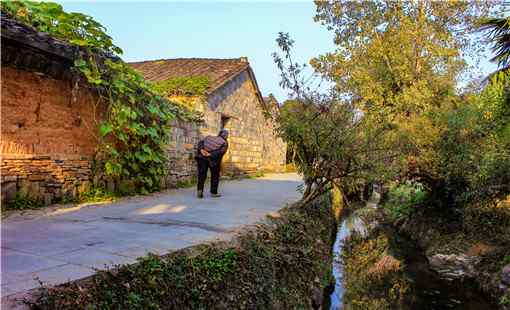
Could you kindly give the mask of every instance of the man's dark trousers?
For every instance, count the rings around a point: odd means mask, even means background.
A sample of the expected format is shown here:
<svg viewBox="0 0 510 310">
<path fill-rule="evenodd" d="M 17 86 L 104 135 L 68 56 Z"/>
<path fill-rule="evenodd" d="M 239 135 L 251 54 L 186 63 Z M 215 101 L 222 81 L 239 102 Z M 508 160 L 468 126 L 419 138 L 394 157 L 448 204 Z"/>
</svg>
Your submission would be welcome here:
<svg viewBox="0 0 510 310">
<path fill-rule="evenodd" d="M 210 169 L 211 173 L 211 187 L 210 192 L 213 194 L 218 194 L 218 190 L 220 171 L 220 163 L 213 162 L 208 159 L 197 157 L 198 175 L 198 183 L 197 188 L 199 192 L 203 191 L 208 169 Z"/>
</svg>

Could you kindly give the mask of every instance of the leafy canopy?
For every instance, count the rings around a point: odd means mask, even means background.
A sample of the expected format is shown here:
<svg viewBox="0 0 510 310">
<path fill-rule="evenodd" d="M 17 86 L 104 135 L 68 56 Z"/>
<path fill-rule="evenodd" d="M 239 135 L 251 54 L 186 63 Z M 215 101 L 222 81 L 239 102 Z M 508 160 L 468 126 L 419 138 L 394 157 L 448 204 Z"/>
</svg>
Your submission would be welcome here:
<svg viewBox="0 0 510 310">
<path fill-rule="evenodd" d="M 391 116 L 416 114 L 425 111 L 428 107 L 440 105 L 451 97 L 454 91 L 456 81 L 465 64 L 461 54 L 473 49 L 467 32 L 474 26 L 476 19 L 487 11 L 490 3 L 486 1 L 396 1 L 389 0 L 377 1 L 316 1 L 317 11 L 315 19 L 335 32 L 336 51 L 322 55 L 312 60 L 313 67 L 336 84 L 338 91 L 350 98 L 361 109 Z"/>
<path fill-rule="evenodd" d="M 494 44 L 493 51 L 495 52 L 495 56 L 490 61 L 497 62 L 499 67 L 509 69 L 510 67 L 510 17 L 503 18 L 490 18 L 483 20 L 483 21 L 479 30 L 488 32 L 488 35 Z"/>
<path fill-rule="evenodd" d="M 292 152 L 293 160 L 299 172 L 303 173 L 306 185 L 303 202 L 306 203 L 335 185 L 346 195 L 359 191 L 369 182 L 391 176 L 394 165 L 398 160 L 399 155 L 395 150 L 395 142 L 392 136 L 388 134 L 391 129 L 388 124 L 377 119 L 364 116 L 351 102 L 346 100 L 334 90 L 325 94 L 319 90 L 310 88 L 302 77 L 303 67 L 292 61 L 291 52 L 293 42 L 287 34 L 281 33 L 277 40 L 283 55 L 274 53 L 274 59 L 281 72 L 281 85 L 292 92 L 293 98 L 285 103 L 281 109 L 278 119 L 278 133 L 287 143 Z"/>
<path fill-rule="evenodd" d="M 396 180 L 416 180 L 423 184 L 422 192 L 429 191 L 446 206 L 461 205 L 474 200 L 499 199 L 509 192 L 509 118 L 508 75 L 497 75 L 481 93 L 458 95 L 457 80 L 465 68 L 464 56 L 468 53 L 475 58 L 476 46 L 472 45 L 468 33 L 487 12 L 490 3 L 483 1 L 458 2 L 454 1 L 318 1 L 316 19 L 334 31 L 337 50 L 315 58 L 311 62 L 317 73 L 333 82 L 334 88 L 326 94 L 311 90 L 302 77 L 303 67 L 293 61 L 290 52 L 293 42 L 287 34 L 280 34 L 277 40 L 283 55 L 274 54 L 274 58 L 282 78 L 280 85 L 292 91 L 293 97 L 282 108 L 279 131 L 292 149 L 297 167 L 304 174 L 307 185 L 304 198 L 335 184 L 345 193 L 358 190 L 365 184 L 375 181 Z"/>
</svg>

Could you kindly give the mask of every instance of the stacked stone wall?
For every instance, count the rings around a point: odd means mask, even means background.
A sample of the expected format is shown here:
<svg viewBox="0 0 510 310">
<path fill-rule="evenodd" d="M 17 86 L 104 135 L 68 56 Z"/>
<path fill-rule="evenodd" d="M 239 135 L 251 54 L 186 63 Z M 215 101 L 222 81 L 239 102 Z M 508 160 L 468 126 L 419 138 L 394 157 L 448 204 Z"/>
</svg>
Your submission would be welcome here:
<svg viewBox="0 0 510 310">
<path fill-rule="evenodd" d="M 172 124 L 172 135 L 167 147 L 168 165 L 166 181 L 166 187 L 174 187 L 180 184 L 178 182 L 191 182 L 196 176 L 195 149 L 200 137 L 199 129 L 200 123 L 186 122 L 175 120 Z"/>
<path fill-rule="evenodd" d="M 201 130 L 202 136 L 217 134 L 221 127 L 222 117 L 230 117 L 224 128 L 230 131 L 229 144 L 229 149 L 223 160 L 222 165 L 224 173 L 233 175 L 248 174 L 253 174 L 264 171 L 282 171 L 285 163 L 285 143 L 275 135 L 273 123 L 265 115 L 264 107 L 257 95 L 256 89 L 246 70 L 208 97 L 208 108 L 205 114 L 205 124 Z"/>
<path fill-rule="evenodd" d="M 284 172 L 286 161 L 286 143 L 281 138 L 277 136 L 276 130 L 276 126 L 273 121 L 279 112 L 278 103 L 276 102 L 272 102 L 266 107 L 270 110 L 267 111 L 271 117 L 270 118 L 266 118 L 265 127 L 262 134 L 264 143 L 262 149 L 262 170 L 276 172 Z"/>
<path fill-rule="evenodd" d="M 58 201 L 65 197 L 75 197 L 78 193 L 88 190 L 93 184 L 104 185 L 110 190 L 115 190 L 116 184 L 98 179 L 93 170 L 93 160 L 98 143 L 97 134 L 97 125 L 101 117 L 97 97 L 85 87 L 80 87 L 73 101 L 71 81 L 55 79 L 43 74 L 3 66 L 1 73 L 2 81 L 1 150 L 2 154 L 1 173 L 2 203 L 13 201 L 17 196 L 34 200 L 47 204 Z M 172 133 L 168 146 L 168 163 L 167 176 L 164 180 L 162 187 L 175 187 L 180 182 L 191 182 L 196 174 L 196 166 L 194 157 L 195 147 L 200 137 L 199 130 L 200 124 L 175 120 L 172 124 Z"/>
<path fill-rule="evenodd" d="M 3 202 L 13 201 L 17 196 L 31 199 L 40 203 L 49 204 L 58 200 L 63 197 L 74 197 L 79 193 L 88 190 L 91 185 L 92 166 L 90 158 L 86 156 L 74 155 L 57 155 L 53 156 L 21 154 L 22 155 L 10 154 L 4 154 L 2 157 L 2 174 L 1 178 L 2 188 L 2 198 Z"/>
</svg>

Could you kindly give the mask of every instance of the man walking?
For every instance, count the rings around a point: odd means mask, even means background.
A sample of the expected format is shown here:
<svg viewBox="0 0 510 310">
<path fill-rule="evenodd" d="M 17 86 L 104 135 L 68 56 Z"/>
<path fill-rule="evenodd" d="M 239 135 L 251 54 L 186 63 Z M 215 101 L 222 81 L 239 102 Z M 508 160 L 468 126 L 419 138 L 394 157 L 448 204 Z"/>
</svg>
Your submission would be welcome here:
<svg viewBox="0 0 510 310">
<path fill-rule="evenodd" d="M 198 169 L 198 173 L 197 198 L 203 198 L 203 191 L 208 169 L 211 171 L 211 186 L 210 191 L 212 197 L 221 197 L 218 191 L 220 173 L 221 161 L 228 148 L 228 144 L 227 140 L 228 136 L 228 130 L 222 129 L 217 136 L 208 136 L 198 143 L 196 158 Z"/>
</svg>

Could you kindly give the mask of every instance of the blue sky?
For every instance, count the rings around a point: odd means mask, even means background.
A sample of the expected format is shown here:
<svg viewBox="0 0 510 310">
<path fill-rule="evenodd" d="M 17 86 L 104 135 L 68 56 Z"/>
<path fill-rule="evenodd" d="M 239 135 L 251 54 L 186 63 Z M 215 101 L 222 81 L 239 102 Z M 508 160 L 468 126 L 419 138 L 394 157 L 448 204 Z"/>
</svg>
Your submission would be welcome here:
<svg viewBox="0 0 510 310">
<path fill-rule="evenodd" d="M 301 62 L 307 62 L 310 58 L 334 49 L 332 34 L 319 24 L 312 22 L 316 7 L 310 2 L 248 2 L 205 2 L 201 3 L 147 2 L 62 2 L 66 11 L 81 12 L 92 16 L 105 26 L 117 45 L 124 50 L 124 61 L 133 61 L 185 57 L 226 58 L 248 57 L 263 95 L 273 93 L 280 100 L 285 99 L 287 93 L 278 86 L 279 76 L 271 55 L 277 48 L 275 40 L 278 32 L 290 32 L 295 41 L 295 58 Z"/>
<path fill-rule="evenodd" d="M 279 75 L 271 55 L 277 48 L 275 40 L 278 32 L 289 32 L 295 41 L 294 57 L 302 63 L 317 55 L 334 50 L 333 34 L 324 27 L 313 21 L 316 6 L 311 2 L 274 1 L 260 2 L 247 1 L 227 2 L 107 2 L 101 1 L 79 2 L 60 1 L 66 11 L 81 12 L 92 16 L 107 28 L 107 32 L 113 37 L 115 44 L 124 50 L 124 61 L 134 61 L 181 57 L 226 58 L 248 57 L 263 95 L 272 93 L 281 101 L 286 98 L 286 92 L 279 87 Z M 484 72 L 490 72 L 496 67 L 485 61 L 483 65 Z"/>
</svg>

